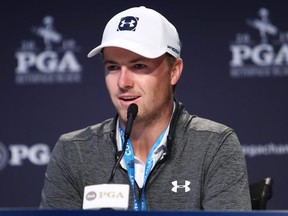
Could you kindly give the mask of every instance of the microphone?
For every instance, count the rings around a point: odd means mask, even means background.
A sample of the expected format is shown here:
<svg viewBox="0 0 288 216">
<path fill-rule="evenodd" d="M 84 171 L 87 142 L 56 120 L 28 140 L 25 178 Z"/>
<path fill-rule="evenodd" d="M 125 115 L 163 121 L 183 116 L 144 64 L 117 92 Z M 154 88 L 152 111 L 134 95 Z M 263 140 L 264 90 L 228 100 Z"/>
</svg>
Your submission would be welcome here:
<svg viewBox="0 0 288 216">
<path fill-rule="evenodd" d="M 128 140 L 129 139 L 132 128 L 132 127 L 134 120 L 136 117 L 138 113 L 138 108 L 137 104 L 133 103 L 129 105 L 127 112 L 127 120 L 124 136 L 125 140 Z"/>
<path fill-rule="evenodd" d="M 129 203 L 129 184 L 110 184 L 113 180 L 116 170 L 120 163 L 125 153 L 127 143 L 131 133 L 134 120 L 136 117 L 138 112 L 138 108 L 137 104 L 133 103 L 128 106 L 127 112 L 127 120 L 124 135 L 124 142 L 123 147 L 121 153 L 116 162 L 112 170 L 110 178 L 108 184 L 90 185 L 85 187 L 84 189 L 83 204 L 82 208 L 85 209 L 119 210 L 127 210 Z"/>
<path fill-rule="evenodd" d="M 131 104 L 130 104 L 127 110 L 127 120 L 124 135 L 124 142 L 122 150 L 113 168 L 111 173 L 110 178 L 108 181 L 108 183 L 111 183 L 113 180 L 116 170 L 120 163 L 125 153 L 126 148 L 128 140 L 130 136 L 130 132 L 131 133 L 134 120 L 136 117 L 138 113 L 138 108 L 137 104 L 133 103 Z"/>
</svg>

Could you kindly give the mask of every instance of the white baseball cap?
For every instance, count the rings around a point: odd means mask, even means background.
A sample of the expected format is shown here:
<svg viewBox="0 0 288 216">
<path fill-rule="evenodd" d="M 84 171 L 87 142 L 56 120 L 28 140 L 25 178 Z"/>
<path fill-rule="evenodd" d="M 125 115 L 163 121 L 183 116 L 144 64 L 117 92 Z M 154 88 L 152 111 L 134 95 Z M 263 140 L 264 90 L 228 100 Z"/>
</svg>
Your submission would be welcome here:
<svg viewBox="0 0 288 216">
<path fill-rule="evenodd" d="M 117 47 L 129 50 L 147 58 L 156 58 L 162 55 L 166 52 L 177 58 L 180 57 L 180 43 L 179 36 L 175 27 L 162 15 L 154 10 L 142 6 L 138 7 L 134 7 L 123 11 L 113 16 L 107 24 L 104 30 L 101 44 L 89 52 L 88 57 L 92 57 L 99 53 L 105 47 Z"/>
</svg>

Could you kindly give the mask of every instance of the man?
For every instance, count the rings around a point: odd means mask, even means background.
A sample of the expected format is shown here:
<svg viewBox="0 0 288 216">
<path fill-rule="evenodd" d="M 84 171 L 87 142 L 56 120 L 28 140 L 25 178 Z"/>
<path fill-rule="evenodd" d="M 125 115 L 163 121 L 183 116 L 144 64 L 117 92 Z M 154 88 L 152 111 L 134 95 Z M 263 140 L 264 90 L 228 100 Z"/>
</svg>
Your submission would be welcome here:
<svg viewBox="0 0 288 216">
<path fill-rule="evenodd" d="M 221 124 L 189 114 L 182 104 L 175 99 L 174 92 L 181 75 L 184 63 L 180 57 L 180 42 L 177 31 L 169 21 L 156 11 L 143 7 L 135 7 L 121 12 L 113 17 L 107 24 L 103 34 L 102 43 L 88 54 L 89 58 L 101 52 L 103 58 L 106 84 L 112 101 L 117 111 L 118 115 L 114 118 L 84 129 L 61 136 L 52 153 L 45 177 L 45 182 L 42 194 L 41 208 L 82 208 L 84 187 L 88 185 L 104 184 L 108 182 L 112 169 L 123 146 L 125 129 L 127 121 L 127 110 L 130 104 L 137 104 L 139 110 L 134 122 L 132 130 L 124 156 L 111 181 L 116 184 L 130 184 L 129 210 L 176 210 L 223 209 L 246 210 L 251 209 L 246 163 L 241 147 L 236 134 L 231 128 Z"/>
</svg>

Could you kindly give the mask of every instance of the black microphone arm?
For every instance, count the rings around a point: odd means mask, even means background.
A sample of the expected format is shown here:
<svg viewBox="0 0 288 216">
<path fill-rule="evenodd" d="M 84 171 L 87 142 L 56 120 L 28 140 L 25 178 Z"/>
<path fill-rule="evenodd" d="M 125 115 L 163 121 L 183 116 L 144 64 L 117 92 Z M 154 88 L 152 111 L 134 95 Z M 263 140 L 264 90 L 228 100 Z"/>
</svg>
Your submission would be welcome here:
<svg viewBox="0 0 288 216">
<path fill-rule="evenodd" d="M 137 104 L 133 103 L 131 104 L 130 104 L 127 110 L 127 120 L 124 135 L 124 142 L 123 147 L 121 153 L 118 158 L 112 170 L 108 183 L 111 183 L 113 180 L 116 170 L 120 163 L 125 153 L 126 148 L 127 144 L 129 138 L 131 133 L 134 120 L 136 117 L 138 113 L 138 108 Z"/>
</svg>

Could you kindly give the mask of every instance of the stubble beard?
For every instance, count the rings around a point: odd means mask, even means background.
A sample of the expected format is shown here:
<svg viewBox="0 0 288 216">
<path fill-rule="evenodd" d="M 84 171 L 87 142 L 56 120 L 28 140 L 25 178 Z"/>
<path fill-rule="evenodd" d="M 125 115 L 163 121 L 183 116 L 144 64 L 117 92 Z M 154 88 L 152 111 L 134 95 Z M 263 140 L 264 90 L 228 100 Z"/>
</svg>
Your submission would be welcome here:
<svg viewBox="0 0 288 216">
<path fill-rule="evenodd" d="M 139 113 L 135 120 L 135 124 L 142 127 L 143 128 L 150 126 L 153 126 L 159 124 L 162 120 L 163 122 L 163 118 L 167 118 L 167 113 L 171 114 L 170 115 L 169 118 L 170 118 L 172 113 L 173 107 L 173 97 L 172 97 L 169 95 L 168 94 L 161 104 L 157 104 L 157 106 L 150 106 L 148 107 L 147 105 L 143 107 L 139 107 Z M 142 108 L 142 113 L 141 111 Z"/>
</svg>

